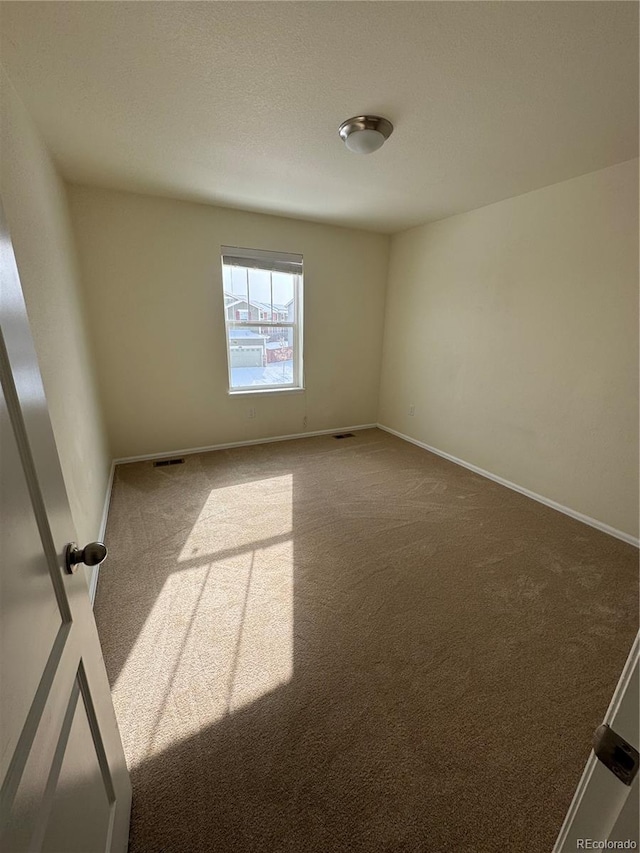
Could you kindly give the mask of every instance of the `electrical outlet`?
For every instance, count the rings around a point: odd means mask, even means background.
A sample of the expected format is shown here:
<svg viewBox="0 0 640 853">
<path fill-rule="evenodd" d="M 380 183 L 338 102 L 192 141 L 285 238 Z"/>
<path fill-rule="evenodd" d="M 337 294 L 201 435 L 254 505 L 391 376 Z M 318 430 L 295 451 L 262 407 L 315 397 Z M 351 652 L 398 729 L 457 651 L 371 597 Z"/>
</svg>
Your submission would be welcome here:
<svg viewBox="0 0 640 853">
<path fill-rule="evenodd" d="M 410 404 L 409 407 L 408 412 L 409 416 L 414 416 L 415 414 L 415 408 L 414 404 Z"/>
<path fill-rule="evenodd" d="M 247 417 L 250 419 L 254 419 L 256 416 L 256 411 L 255 407 L 249 407 Z"/>
</svg>

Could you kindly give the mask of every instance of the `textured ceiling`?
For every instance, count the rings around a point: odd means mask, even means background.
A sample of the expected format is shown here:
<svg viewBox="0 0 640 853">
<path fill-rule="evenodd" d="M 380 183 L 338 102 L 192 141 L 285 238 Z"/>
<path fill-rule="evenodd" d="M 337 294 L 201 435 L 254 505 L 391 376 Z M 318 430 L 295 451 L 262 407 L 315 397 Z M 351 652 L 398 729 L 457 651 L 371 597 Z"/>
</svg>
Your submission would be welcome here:
<svg viewBox="0 0 640 853">
<path fill-rule="evenodd" d="M 631 2 L 17 2 L 1 4 L 2 62 L 44 136 L 64 175 L 73 181 L 153 193 L 390 232 L 480 206 L 635 157 L 638 152 L 638 4 Z M 382 114 L 393 121 L 396 131 L 381 150 L 367 157 L 348 152 L 336 133 L 341 120 L 365 112 Z"/>
</svg>

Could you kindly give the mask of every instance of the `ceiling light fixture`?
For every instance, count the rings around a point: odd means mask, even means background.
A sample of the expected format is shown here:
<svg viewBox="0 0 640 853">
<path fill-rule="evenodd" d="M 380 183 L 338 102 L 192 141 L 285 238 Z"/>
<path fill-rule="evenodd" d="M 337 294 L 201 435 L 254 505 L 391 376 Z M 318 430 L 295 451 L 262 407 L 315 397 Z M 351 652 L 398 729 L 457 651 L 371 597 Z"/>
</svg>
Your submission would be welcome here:
<svg viewBox="0 0 640 853">
<path fill-rule="evenodd" d="M 367 115 L 353 117 L 343 122 L 339 128 L 339 134 L 350 151 L 360 154 L 369 154 L 379 149 L 389 137 L 393 131 L 393 124 L 383 117 Z"/>
</svg>

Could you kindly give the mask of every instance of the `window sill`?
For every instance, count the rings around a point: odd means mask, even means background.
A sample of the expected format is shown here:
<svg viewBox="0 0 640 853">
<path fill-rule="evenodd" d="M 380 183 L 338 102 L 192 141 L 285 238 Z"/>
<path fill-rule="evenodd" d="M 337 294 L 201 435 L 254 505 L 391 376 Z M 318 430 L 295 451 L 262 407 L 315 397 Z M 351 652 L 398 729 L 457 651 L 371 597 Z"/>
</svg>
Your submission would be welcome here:
<svg viewBox="0 0 640 853">
<path fill-rule="evenodd" d="M 278 388 L 252 389 L 243 389 L 235 390 L 229 389 L 227 392 L 229 396 L 245 396 L 252 395 L 275 394 L 283 395 L 288 394 L 300 394 L 305 392 L 305 388 L 301 387 L 288 387 L 283 389 Z"/>
</svg>

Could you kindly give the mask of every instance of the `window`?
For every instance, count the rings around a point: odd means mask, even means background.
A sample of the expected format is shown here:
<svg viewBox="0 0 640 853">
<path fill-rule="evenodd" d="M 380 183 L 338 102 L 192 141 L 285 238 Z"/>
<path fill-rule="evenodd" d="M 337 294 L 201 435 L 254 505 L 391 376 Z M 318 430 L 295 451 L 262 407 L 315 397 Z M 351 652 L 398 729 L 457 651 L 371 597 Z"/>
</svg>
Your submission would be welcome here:
<svg viewBox="0 0 640 853">
<path fill-rule="evenodd" d="M 222 246 L 222 267 L 229 383 L 230 394 L 260 391 L 299 390 L 303 388 L 302 344 L 302 308 L 303 260 L 301 255 Z"/>
</svg>

